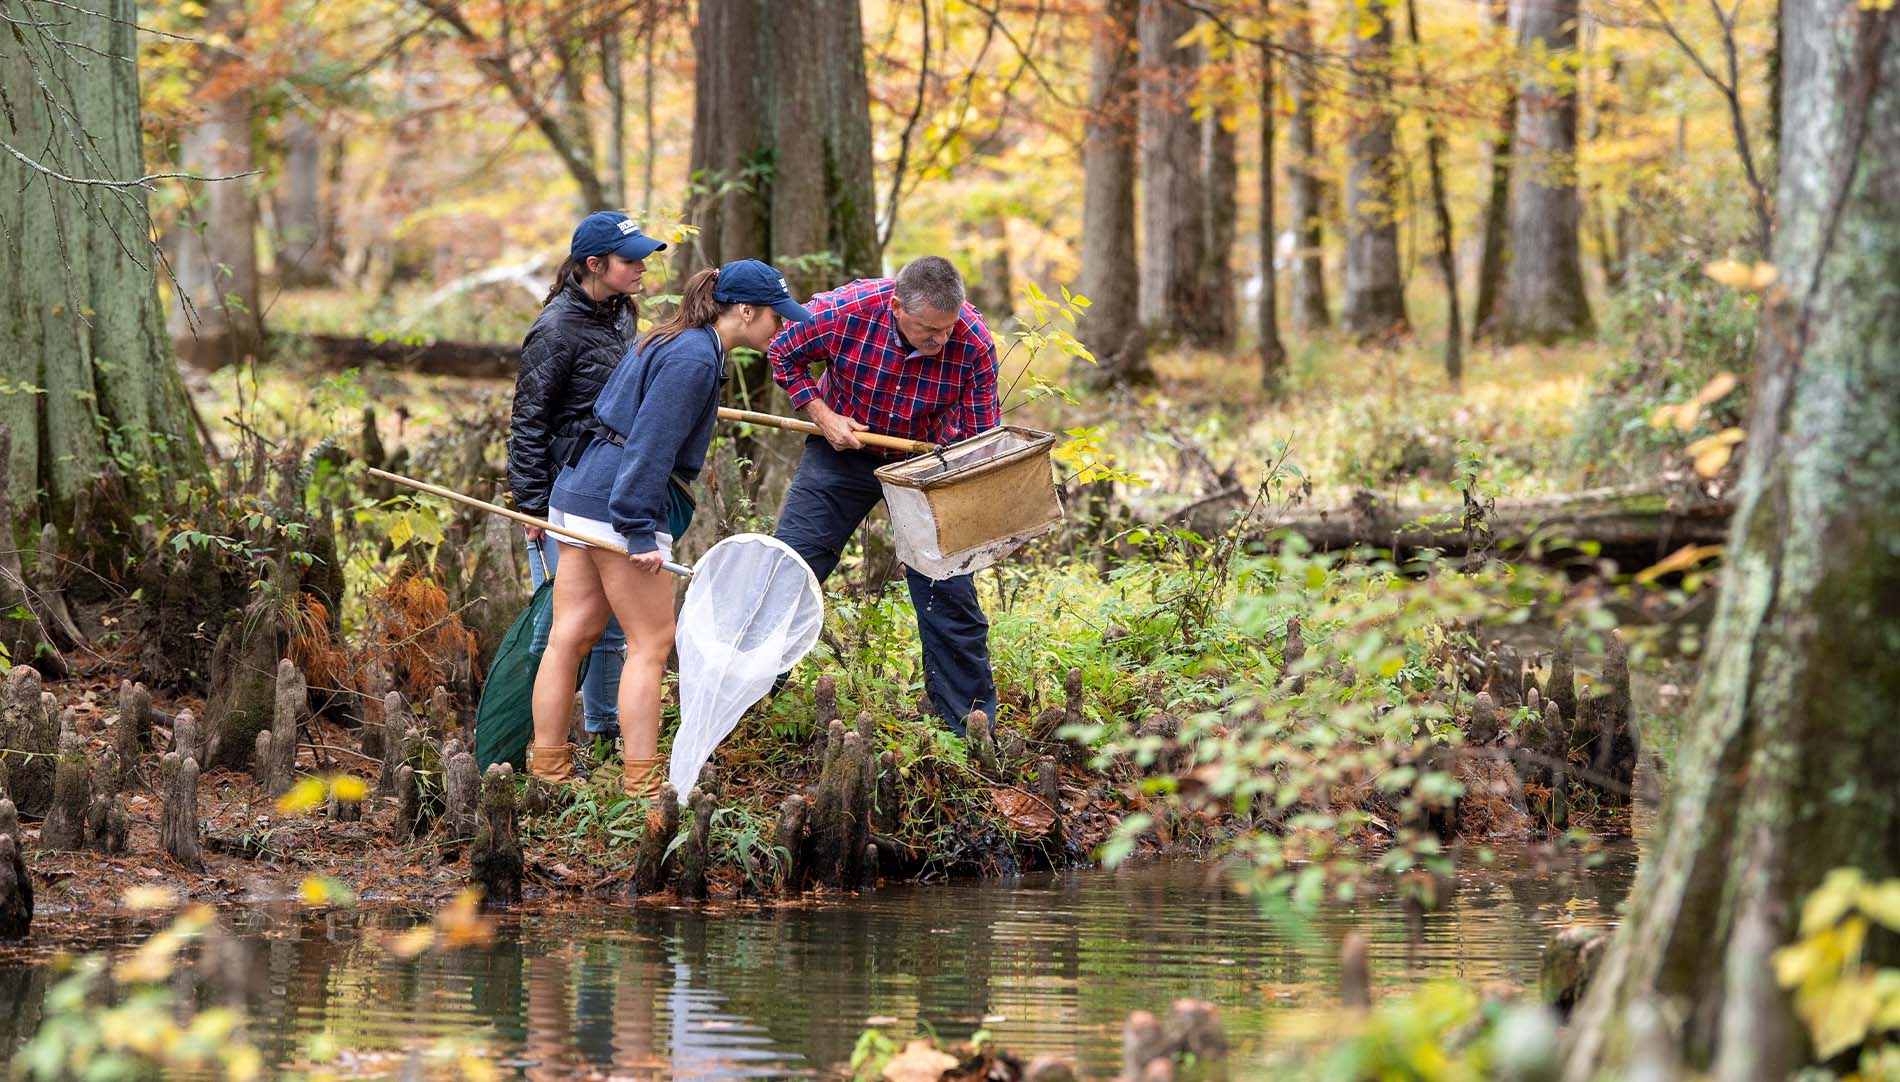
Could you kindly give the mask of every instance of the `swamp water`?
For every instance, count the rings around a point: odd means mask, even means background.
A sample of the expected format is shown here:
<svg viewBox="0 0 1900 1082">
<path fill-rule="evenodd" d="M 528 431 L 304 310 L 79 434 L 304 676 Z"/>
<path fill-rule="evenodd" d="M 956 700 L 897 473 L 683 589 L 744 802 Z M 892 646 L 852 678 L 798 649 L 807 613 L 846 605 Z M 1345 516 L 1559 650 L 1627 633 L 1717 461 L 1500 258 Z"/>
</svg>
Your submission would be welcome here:
<svg viewBox="0 0 1900 1082">
<path fill-rule="evenodd" d="M 254 986 L 244 996 L 253 1039 L 273 1065 L 295 1069 L 315 1050 L 341 1077 L 403 1076 L 408 1051 L 448 1038 L 480 1049 L 507 1077 L 726 1079 L 841 1075 L 860 1033 L 872 1023 L 898 1042 L 928 1030 L 953 1043 L 983 1028 L 1015 1055 L 1056 1052 L 1077 1057 L 1085 1077 L 1108 1078 L 1118 1071 L 1121 1022 L 1131 1009 L 1165 1012 L 1173 998 L 1192 995 L 1217 1004 L 1234 1050 L 1233 1077 L 1244 1078 L 1272 1045 L 1272 1026 L 1338 1004 L 1338 941 L 1353 928 L 1369 934 L 1375 996 L 1437 978 L 1534 985 L 1543 945 L 1565 923 L 1608 924 L 1630 885 L 1635 849 L 1624 842 L 1589 866 L 1574 856 L 1547 865 L 1533 849 L 1503 849 L 1489 865 L 1467 857 L 1446 905 L 1412 922 L 1391 896 L 1331 905 L 1313 919 L 1305 942 L 1268 922 L 1208 864 L 1177 862 L 980 882 L 900 886 L 848 900 L 774 908 L 739 905 L 696 910 L 598 905 L 500 918 L 494 945 L 400 961 L 382 945 L 425 915 L 369 905 L 358 911 L 253 908 L 224 914 L 251 952 Z M 36 1028 L 51 974 L 42 958 L 0 960 L 0 1049 L 9 1053 Z M 46 913 L 35 936 L 86 940 L 75 913 Z M 96 946 L 137 942 L 151 924 L 90 930 Z"/>
</svg>

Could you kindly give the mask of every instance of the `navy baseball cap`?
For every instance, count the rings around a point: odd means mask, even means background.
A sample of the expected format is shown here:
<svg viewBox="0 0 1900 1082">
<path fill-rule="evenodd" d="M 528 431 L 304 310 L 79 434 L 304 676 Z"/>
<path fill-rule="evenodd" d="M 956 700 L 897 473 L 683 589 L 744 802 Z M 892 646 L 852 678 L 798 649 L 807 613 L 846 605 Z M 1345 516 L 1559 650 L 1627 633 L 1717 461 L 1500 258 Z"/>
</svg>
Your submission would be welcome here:
<svg viewBox="0 0 1900 1082">
<path fill-rule="evenodd" d="M 577 259 L 614 254 L 632 261 L 640 261 L 657 251 L 664 250 L 667 245 L 641 233 L 627 215 L 610 211 L 600 211 L 587 215 L 574 230 L 570 246 L 570 256 Z"/>
<path fill-rule="evenodd" d="M 770 307 L 788 322 L 802 322 L 812 319 L 811 313 L 792 298 L 783 275 L 772 267 L 758 260 L 746 259 L 729 263 L 720 268 L 712 298 L 719 303 L 743 303 Z"/>
</svg>

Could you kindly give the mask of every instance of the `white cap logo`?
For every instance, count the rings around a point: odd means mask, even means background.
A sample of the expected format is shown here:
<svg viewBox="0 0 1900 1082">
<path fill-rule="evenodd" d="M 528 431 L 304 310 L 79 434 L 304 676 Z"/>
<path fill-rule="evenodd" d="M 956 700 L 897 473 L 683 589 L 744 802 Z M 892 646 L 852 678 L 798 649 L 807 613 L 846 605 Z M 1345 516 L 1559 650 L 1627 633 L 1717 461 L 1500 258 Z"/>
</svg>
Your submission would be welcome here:
<svg viewBox="0 0 1900 1082">
<path fill-rule="evenodd" d="M 789 293 L 789 290 L 785 279 L 781 276 L 778 280 L 778 283 L 781 289 Z"/>
<path fill-rule="evenodd" d="M 624 235 L 630 235 L 637 231 L 637 226 L 628 218 L 617 223 L 620 232 Z"/>
</svg>

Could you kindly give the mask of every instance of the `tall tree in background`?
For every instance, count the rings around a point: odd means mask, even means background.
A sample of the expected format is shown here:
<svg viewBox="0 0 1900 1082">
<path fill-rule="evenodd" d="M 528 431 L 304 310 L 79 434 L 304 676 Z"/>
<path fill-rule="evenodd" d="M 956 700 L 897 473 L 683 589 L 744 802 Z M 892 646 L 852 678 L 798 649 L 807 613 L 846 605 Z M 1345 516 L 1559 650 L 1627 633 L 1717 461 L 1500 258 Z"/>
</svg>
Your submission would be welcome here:
<svg viewBox="0 0 1900 1082">
<path fill-rule="evenodd" d="M 766 258 L 787 272 L 800 296 L 851 278 L 877 275 L 881 253 L 875 228 L 870 123 L 861 20 L 856 0 L 700 0 L 695 30 L 695 106 L 690 166 L 694 189 L 688 216 L 700 231 L 680 256 L 686 270 L 744 258 Z M 781 40 L 788 28 L 796 28 L 796 49 Z"/>
<path fill-rule="evenodd" d="M 157 290 L 158 256 L 151 246 L 142 145 L 134 5 L 128 0 L 76 0 L 53 25 L 40 20 L 45 8 L 32 0 L 0 0 L 0 13 L 14 30 L 0 39 L 0 282 L 0 380 L 17 393 L 0 394 L 0 421 L 12 435 L 7 488 L 16 514 L 69 527 L 77 503 L 90 502 L 89 528 L 131 497 L 156 496 L 169 481 L 203 473 L 203 456 L 191 430 L 189 407 L 166 336 Z"/>
<path fill-rule="evenodd" d="M 259 355 L 263 344 L 257 248 L 258 208 L 253 178 L 204 185 L 163 240 L 181 296 L 169 313 L 168 329 L 180 358 L 200 367 L 216 367 Z M 179 138 L 177 158 L 183 170 L 201 175 L 234 177 L 254 171 L 252 71 L 237 50 L 206 43 L 200 46 L 196 69 L 201 75 L 193 97 L 202 111 Z M 201 25 L 206 40 L 227 36 L 241 45 L 246 18 L 241 2 L 225 0 L 206 5 Z"/>
<path fill-rule="evenodd" d="M 1622 924 L 1576 1020 L 1567 1078 L 1619 1077 L 1614 1029 L 1639 1005 L 1683 1021 L 1680 1041 L 1692 1072 L 1718 1078 L 1781 1078 L 1811 1059 L 1787 992 L 1776 984 L 1768 952 L 1794 938 L 1802 899 L 1836 867 L 1856 867 L 1872 881 L 1900 876 L 1900 729 L 1892 718 L 1900 682 L 1892 651 L 1900 638 L 1900 469 L 1900 219 L 1893 214 L 1900 151 L 1900 12 L 1818 0 L 1784 0 L 1780 13 L 1783 122 L 1773 260 L 1780 274 L 1763 307 L 1744 467 L 1725 557 L 1724 583 L 1692 712 L 1685 718 L 1668 800 Z M 1875 933 L 1848 957 L 1888 965 L 1900 960 L 1900 940 Z M 1851 982 L 1848 970 L 1838 988 L 1855 996 L 1874 995 Z M 1828 1010 L 1836 1023 L 1851 1006 L 1845 998 Z"/>
<path fill-rule="evenodd" d="M 317 122 L 303 109 L 293 107 L 281 123 L 282 178 L 273 195 L 275 269 L 278 280 L 288 286 L 309 286 L 327 283 L 333 258 L 331 216 L 323 191 L 325 149 L 322 132 Z"/>
<path fill-rule="evenodd" d="M 1138 0 L 1103 0 L 1102 17 L 1094 28 L 1090 93 L 1083 151 L 1084 183 L 1083 231 L 1079 289 L 1092 302 L 1077 331 L 1098 362 L 1082 373 L 1093 381 L 1118 385 L 1144 385 L 1154 383 L 1138 312 L 1139 281 L 1136 237 L 1135 184 L 1136 119 L 1131 109 L 1137 94 L 1134 51 Z"/>
<path fill-rule="evenodd" d="M 1497 127 L 1487 151 L 1488 190 L 1482 227 L 1481 253 L 1476 286 L 1476 300 L 1472 318 L 1474 337 L 1487 337 L 1492 332 L 1507 259 L 1511 176 L 1511 155 L 1515 132 L 1518 103 L 1515 82 L 1508 84 Z M 1509 38 L 1507 0 L 1488 0 L 1482 5 L 1487 29 L 1498 37 Z"/>
<path fill-rule="evenodd" d="M 1193 116 L 1192 99 L 1196 87 L 1200 49 L 1176 43 L 1194 27 L 1194 14 L 1178 0 L 1140 0 L 1138 18 L 1141 154 L 1141 194 L 1140 321 L 1152 339 L 1174 339 L 1199 343 L 1219 341 L 1220 329 L 1214 304 L 1204 291 L 1207 253 L 1206 196 L 1201 130 Z"/>
<path fill-rule="evenodd" d="M 1275 253 L 1276 249 L 1274 155 L 1277 102 L 1275 90 L 1272 46 L 1270 40 L 1263 38 L 1259 50 L 1261 69 L 1259 85 L 1260 142 L 1259 189 L 1260 214 L 1258 236 L 1261 288 L 1257 316 L 1262 385 L 1270 392 L 1278 393 L 1285 382 L 1286 354 L 1279 332 Z"/>
<path fill-rule="evenodd" d="M 1352 11 L 1349 53 L 1353 74 L 1349 175 L 1346 196 L 1347 229 L 1342 327 L 1359 340 L 1385 340 L 1404 334 L 1408 328 L 1399 259 L 1397 214 L 1401 197 L 1400 166 L 1396 149 L 1396 117 L 1391 108 L 1390 57 L 1394 31 L 1387 0 L 1356 0 Z"/>
<path fill-rule="evenodd" d="M 1575 0 L 1517 0 L 1513 14 L 1522 63 L 1514 148 L 1509 262 L 1502 305 L 1496 314 L 1497 336 L 1501 342 L 1550 341 L 1591 332 L 1593 324 L 1583 280 L 1579 238 L 1580 209 L 1576 175 L 1578 6 Z"/>
<path fill-rule="evenodd" d="M 1435 226 L 1435 256 L 1447 296 L 1445 366 L 1449 380 L 1455 385 L 1462 381 L 1464 336 L 1456 266 L 1454 233 L 1442 163 L 1445 150 L 1445 140 L 1439 119 L 1434 112 L 1426 112 L 1425 121 L 1428 176 Z M 1422 54 L 1422 39 L 1418 23 L 1416 0 L 1405 0 L 1408 34 L 1413 51 L 1418 81 L 1422 86 L 1428 82 Z"/>
<path fill-rule="evenodd" d="M 1288 40 L 1293 61 L 1289 79 L 1292 102 L 1290 148 L 1288 164 L 1289 212 L 1296 245 L 1289 313 L 1295 330 L 1308 333 L 1331 326 L 1323 259 L 1324 188 L 1322 162 L 1316 147 L 1316 118 L 1319 87 L 1312 63 L 1313 49 L 1312 18 L 1308 0 L 1295 0 Z"/>
<path fill-rule="evenodd" d="M 1192 323 L 1194 345 L 1220 349 L 1232 347 L 1236 328 L 1236 300 L 1231 258 L 1236 237 L 1238 181 L 1237 137 L 1230 108 L 1217 100 L 1225 95 L 1215 92 L 1216 103 L 1207 108 L 1201 120 L 1205 199 L 1202 208 L 1203 249 L 1200 292 L 1207 306 L 1206 318 Z"/>
</svg>

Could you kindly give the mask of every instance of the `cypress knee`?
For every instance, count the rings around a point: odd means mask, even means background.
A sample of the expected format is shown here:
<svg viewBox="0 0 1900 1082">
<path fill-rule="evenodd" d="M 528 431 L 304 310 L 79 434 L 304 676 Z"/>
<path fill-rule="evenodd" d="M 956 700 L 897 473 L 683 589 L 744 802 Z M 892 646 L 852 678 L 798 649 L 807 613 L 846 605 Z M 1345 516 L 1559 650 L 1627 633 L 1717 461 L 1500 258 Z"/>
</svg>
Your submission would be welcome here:
<svg viewBox="0 0 1900 1082">
<path fill-rule="evenodd" d="M 123 769 L 129 769 L 138 761 L 138 757 L 151 747 L 152 699 L 149 690 L 141 683 L 125 680 L 120 685 L 118 697 L 118 717 L 114 724 L 113 743 Z"/>
<path fill-rule="evenodd" d="M 774 842 L 782 864 L 778 885 L 781 895 L 790 896 L 799 893 L 803 888 L 806 870 L 801 857 L 804 851 L 806 829 L 811 807 L 810 803 L 802 794 L 791 794 L 781 802 L 774 830 Z"/>
<path fill-rule="evenodd" d="M 488 908 L 509 906 L 520 902 L 524 862 L 518 839 L 516 794 L 514 773 L 510 764 L 498 763 L 490 766 L 482 781 L 479 820 L 470 857 L 471 880 L 483 891 L 482 906 Z"/>
<path fill-rule="evenodd" d="M 688 803 L 692 815 L 687 839 L 680 851 L 676 891 L 681 900 L 703 900 L 707 895 L 707 872 L 709 860 L 711 818 L 714 810 L 714 801 L 709 794 L 696 787 L 690 793 Z"/>
<path fill-rule="evenodd" d="M 680 810 L 677 791 L 670 782 L 662 782 L 658 797 L 648 809 L 646 831 L 636 854 L 632 887 L 635 897 L 658 893 L 666 881 L 666 873 L 669 862 L 668 849 L 679 828 Z"/>
<path fill-rule="evenodd" d="M 161 841 L 166 851 L 178 862 L 195 871 L 202 868 L 197 800 L 199 766 L 195 759 L 173 752 L 167 754 L 161 762 L 163 805 L 161 820 Z"/>
<path fill-rule="evenodd" d="M 77 851 L 85 845 L 85 818 L 91 799 L 90 767 L 85 755 L 86 741 L 76 732 L 74 715 L 69 711 L 63 721 L 51 803 L 41 829 L 41 847 L 50 850 Z"/>
</svg>

